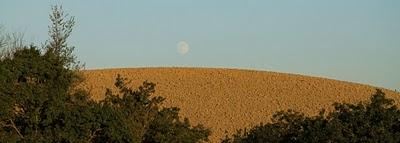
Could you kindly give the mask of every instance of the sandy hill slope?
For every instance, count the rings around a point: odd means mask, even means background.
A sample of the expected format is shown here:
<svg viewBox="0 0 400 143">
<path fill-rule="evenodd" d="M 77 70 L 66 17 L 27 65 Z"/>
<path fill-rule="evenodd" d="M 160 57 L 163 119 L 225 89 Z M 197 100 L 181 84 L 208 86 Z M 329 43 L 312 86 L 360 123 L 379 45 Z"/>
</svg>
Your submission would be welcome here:
<svg viewBox="0 0 400 143">
<path fill-rule="evenodd" d="M 82 72 L 86 78 L 84 85 L 90 91 L 94 99 L 98 100 L 104 98 L 105 88 L 112 88 L 118 73 L 131 80 L 133 85 L 131 85 L 136 87 L 146 80 L 156 83 L 156 95 L 166 97 L 165 106 L 175 106 L 181 108 L 181 115 L 188 118 L 192 123 L 196 124 L 200 123 L 212 129 L 213 133 L 210 138 L 212 142 L 217 142 L 225 135 L 225 131 L 231 133 L 238 129 L 255 125 L 260 123 L 269 121 L 273 113 L 280 110 L 293 109 L 303 112 L 310 115 L 315 115 L 320 108 L 330 109 L 331 105 L 335 102 L 342 102 L 353 103 L 361 101 L 367 101 L 375 91 L 375 87 L 359 84 L 328 79 L 289 74 L 270 72 L 244 70 L 222 69 L 195 68 L 136 68 L 132 69 L 122 69 L 90 70 Z M 383 90 L 387 96 L 396 100 L 397 105 L 399 105 L 400 95 L 392 91 L 387 90 Z"/>
</svg>

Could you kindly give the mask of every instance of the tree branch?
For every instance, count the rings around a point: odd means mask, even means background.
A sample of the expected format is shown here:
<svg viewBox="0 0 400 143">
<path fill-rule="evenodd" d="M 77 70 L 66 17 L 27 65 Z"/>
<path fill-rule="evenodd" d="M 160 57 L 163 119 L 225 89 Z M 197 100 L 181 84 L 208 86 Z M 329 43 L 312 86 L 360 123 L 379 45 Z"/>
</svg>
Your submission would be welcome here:
<svg viewBox="0 0 400 143">
<path fill-rule="evenodd" d="M 99 128 L 101 129 L 96 129 L 90 136 L 89 140 L 88 141 L 89 143 L 92 142 L 92 141 L 95 137 L 97 132 L 101 131 L 103 129 Z"/>
<path fill-rule="evenodd" d="M 9 120 L 11 124 L 12 125 L 8 125 L 2 122 L 0 122 L 0 125 L 3 127 L 11 127 L 16 130 L 16 131 L 21 138 L 25 138 L 24 137 L 18 129 L 13 121 L 11 119 Z"/>
</svg>

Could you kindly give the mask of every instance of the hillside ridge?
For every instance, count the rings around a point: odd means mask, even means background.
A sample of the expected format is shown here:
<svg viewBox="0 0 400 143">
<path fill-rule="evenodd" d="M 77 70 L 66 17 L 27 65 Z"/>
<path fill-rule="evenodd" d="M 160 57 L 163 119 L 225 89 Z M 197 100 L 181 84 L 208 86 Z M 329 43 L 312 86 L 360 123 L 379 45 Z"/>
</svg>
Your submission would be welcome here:
<svg viewBox="0 0 400 143">
<path fill-rule="evenodd" d="M 132 86 L 137 87 L 145 80 L 156 83 L 156 94 L 167 98 L 163 106 L 170 107 L 174 106 L 180 108 L 182 117 L 187 117 L 193 124 L 202 124 L 212 129 L 213 133 L 210 138 L 211 142 L 218 142 L 225 134 L 225 130 L 229 133 L 233 132 L 237 129 L 254 126 L 262 122 L 268 122 L 274 113 L 282 110 L 293 109 L 311 115 L 316 115 L 321 108 L 331 110 L 331 105 L 335 102 L 340 102 L 353 103 L 363 101 L 367 101 L 376 90 L 376 87 L 363 84 L 317 77 L 267 71 L 215 68 L 161 67 L 152 67 L 148 68 L 129 68 L 90 70 L 82 71 L 86 79 L 83 84 L 84 88 L 90 91 L 93 99 L 100 100 L 104 97 L 105 90 L 113 87 L 117 74 L 120 74 L 132 81 Z M 388 96 L 396 101 L 397 106 L 399 107 L 400 95 L 388 89 L 378 88 L 383 90 Z"/>
<path fill-rule="evenodd" d="M 341 80 L 323 76 L 319 76 L 307 75 L 298 73 L 294 73 L 277 71 L 271 71 L 258 69 L 244 68 L 237 68 L 217 67 L 159 67 L 155 66 L 157 67 L 131 67 L 133 68 L 125 67 L 105 68 L 101 68 L 89 69 L 81 70 L 84 72 L 106 71 L 125 70 L 140 70 L 153 69 L 157 70 L 170 69 L 179 69 L 198 70 L 203 70 L 201 69 L 208 70 L 221 70 L 234 71 L 253 72 L 263 72 L 270 73 L 283 74 L 293 76 L 300 76 L 312 78 L 317 78 L 331 80 L 348 83 L 351 84 L 355 84 L 369 86 L 379 89 L 383 89 L 393 91 L 394 93 L 394 90 L 383 87 L 381 87 L 374 85 L 352 81 Z"/>
</svg>

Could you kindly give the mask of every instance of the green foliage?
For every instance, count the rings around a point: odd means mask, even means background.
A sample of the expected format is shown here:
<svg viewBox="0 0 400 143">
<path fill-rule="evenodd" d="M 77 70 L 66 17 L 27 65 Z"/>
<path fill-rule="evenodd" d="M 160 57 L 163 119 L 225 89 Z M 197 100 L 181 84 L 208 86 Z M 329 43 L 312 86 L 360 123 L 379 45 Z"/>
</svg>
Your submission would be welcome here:
<svg viewBox="0 0 400 143">
<path fill-rule="evenodd" d="M 378 90 L 371 98 L 371 102 L 367 104 L 363 103 L 354 104 L 336 103 L 334 104 L 335 110 L 329 114 L 325 114 L 324 110 L 321 110 L 320 115 L 313 117 L 307 117 L 300 113 L 292 111 L 280 112 L 274 115 L 272 123 L 258 125 L 247 131 L 240 130 L 231 137 L 227 137 L 221 141 L 227 143 L 231 142 L 235 143 L 266 142 L 351 142 L 400 142 L 400 111 L 394 104 L 393 99 L 387 99 L 381 90 Z"/>
<path fill-rule="evenodd" d="M 146 133 L 144 142 L 165 143 L 177 142 L 186 143 L 192 143 L 200 141 L 208 141 L 208 137 L 211 133 L 209 129 L 207 129 L 201 125 L 196 126 L 192 128 L 188 119 L 184 119 L 184 121 L 180 121 L 178 116 L 179 108 L 166 108 L 158 112 L 154 120 L 150 124 L 149 129 Z"/>
<path fill-rule="evenodd" d="M 116 135 L 117 138 L 128 138 L 126 139 L 122 139 L 128 142 L 157 142 L 161 143 L 178 142 L 192 142 L 207 141 L 210 131 L 199 125 L 200 126 L 191 127 L 188 120 L 181 121 L 178 116 L 179 108 L 161 108 L 160 106 L 164 99 L 164 98 L 157 96 L 152 98 L 152 95 L 155 91 L 155 84 L 146 81 L 136 90 L 128 88 L 127 84 L 123 78 L 119 74 L 115 84 L 118 89 L 119 87 L 119 94 L 113 94 L 109 89 L 106 95 L 106 99 L 102 103 L 103 107 L 109 110 L 113 110 L 114 116 L 120 118 L 116 120 L 115 124 L 108 125 L 109 129 L 105 129 L 102 136 L 108 136 L 113 137 L 113 129 L 120 129 Z M 121 126 L 127 126 L 128 128 L 121 129 Z"/>
<path fill-rule="evenodd" d="M 95 102 L 90 99 L 88 92 L 73 87 L 81 79 L 78 72 L 79 68 L 75 58 L 72 54 L 73 48 L 67 46 L 66 42 L 72 30 L 73 20 L 64 21 L 65 16 L 59 7 L 53 7 L 53 12 L 50 18 L 52 22 L 50 33 L 51 40 L 41 51 L 33 45 L 29 46 L 16 47 L 0 59 L 0 142 L 117 142 L 193 142 L 206 141 L 211 131 L 201 126 L 191 126 L 187 119 L 181 121 L 178 116 L 178 108 L 164 108 L 160 106 L 165 98 L 151 95 L 155 92 L 155 84 L 146 81 L 136 90 L 128 87 L 126 81 L 118 75 L 115 85 L 120 91 L 115 95 L 111 90 L 107 91 L 105 101 Z"/>
<path fill-rule="evenodd" d="M 74 120 L 68 121 L 65 119 L 72 111 L 73 113 L 70 98 L 74 96 L 69 96 L 70 87 L 74 81 L 75 76 L 74 72 L 64 68 L 63 65 L 51 60 L 49 56 L 40 52 L 35 46 L 23 47 L 15 51 L 11 57 L 5 58 L 0 61 L 0 70 L 1 74 L 0 79 L 1 86 L 0 91 L 0 106 L 2 107 L 0 110 L 1 135 L 3 140 L 8 141 L 43 141 L 54 135 L 54 141 L 59 141 L 67 135 L 62 134 L 65 126 L 69 124 L 74 125 Z M 10 138 L 6 138 L 8 135 Z"/>
<path fill-rule="evenodd" d="M 63 65 L 68 69 L 79 69 L 81 66 L 74 55 L 72 53 L 74 49 L 74 47 L 68 46 L 67 41 L 67 40 L 71 33 L 74 25 L 75 24 L 74 17 L 69 17 L 68 19 L 68 14 L 64 14 L 64 13 L 61 6 L 53 6 L 52 9 L 52 14 L 50 14 L 51 25 L 49 27 L 49 35 L 51 39 L 47 41 L 47 45 L 44 47 L 44 51 L 45 49 L 47 55 L 52 56 L 52 58 Z"/>
</svg>

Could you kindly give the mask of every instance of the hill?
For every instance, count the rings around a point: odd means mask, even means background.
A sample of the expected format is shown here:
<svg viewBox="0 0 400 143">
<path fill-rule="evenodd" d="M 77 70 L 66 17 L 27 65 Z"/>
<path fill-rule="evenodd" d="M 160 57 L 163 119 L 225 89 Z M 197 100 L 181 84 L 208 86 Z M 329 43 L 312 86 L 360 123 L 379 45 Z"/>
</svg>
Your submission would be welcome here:
<svg viewBox="0 0 400 143">
<path fill-rule="evenodd" d="M 271 116 L 277 111 L 289 109 L 294 109 L 305 113 L 309 115 L 316 115 L 320 108 L 331 109 L 331 105 L 335 102 L 355 103 L 361 101 L 367 101 L 375 91 L 376 87 L 360 84 L 329 79 L 290 74 L 272 72 L 229 69 L 195 68 L 134 68 L 130 69 L 122 69 L 88 70 L 83 72 L 86 79 L 82 86 L 90 91 L 93 99 L 100 100 L 104 98 L 105 88 L 112 88 L 117 74 L 120 74 L 132 81 L 132 86 L 137 86 L 145 80 L 156 83 L 156 95 L 167 97 L 164 106 L 175 106 L 181 109 L 180 115 L 188 118 L 194 124 L 200 123 L 212 129 L 213 133 L 209 140 L 216 142 L 225 135 L 225 130 L 229 133 L 233 132 L 237 129 L 248 127 L 270 120 Z M 394 92 L 389 90 L 383 89 L 389 98 L 395 99 L 397 106 L 399 106 L 400 94 Z"/>
</svg>

